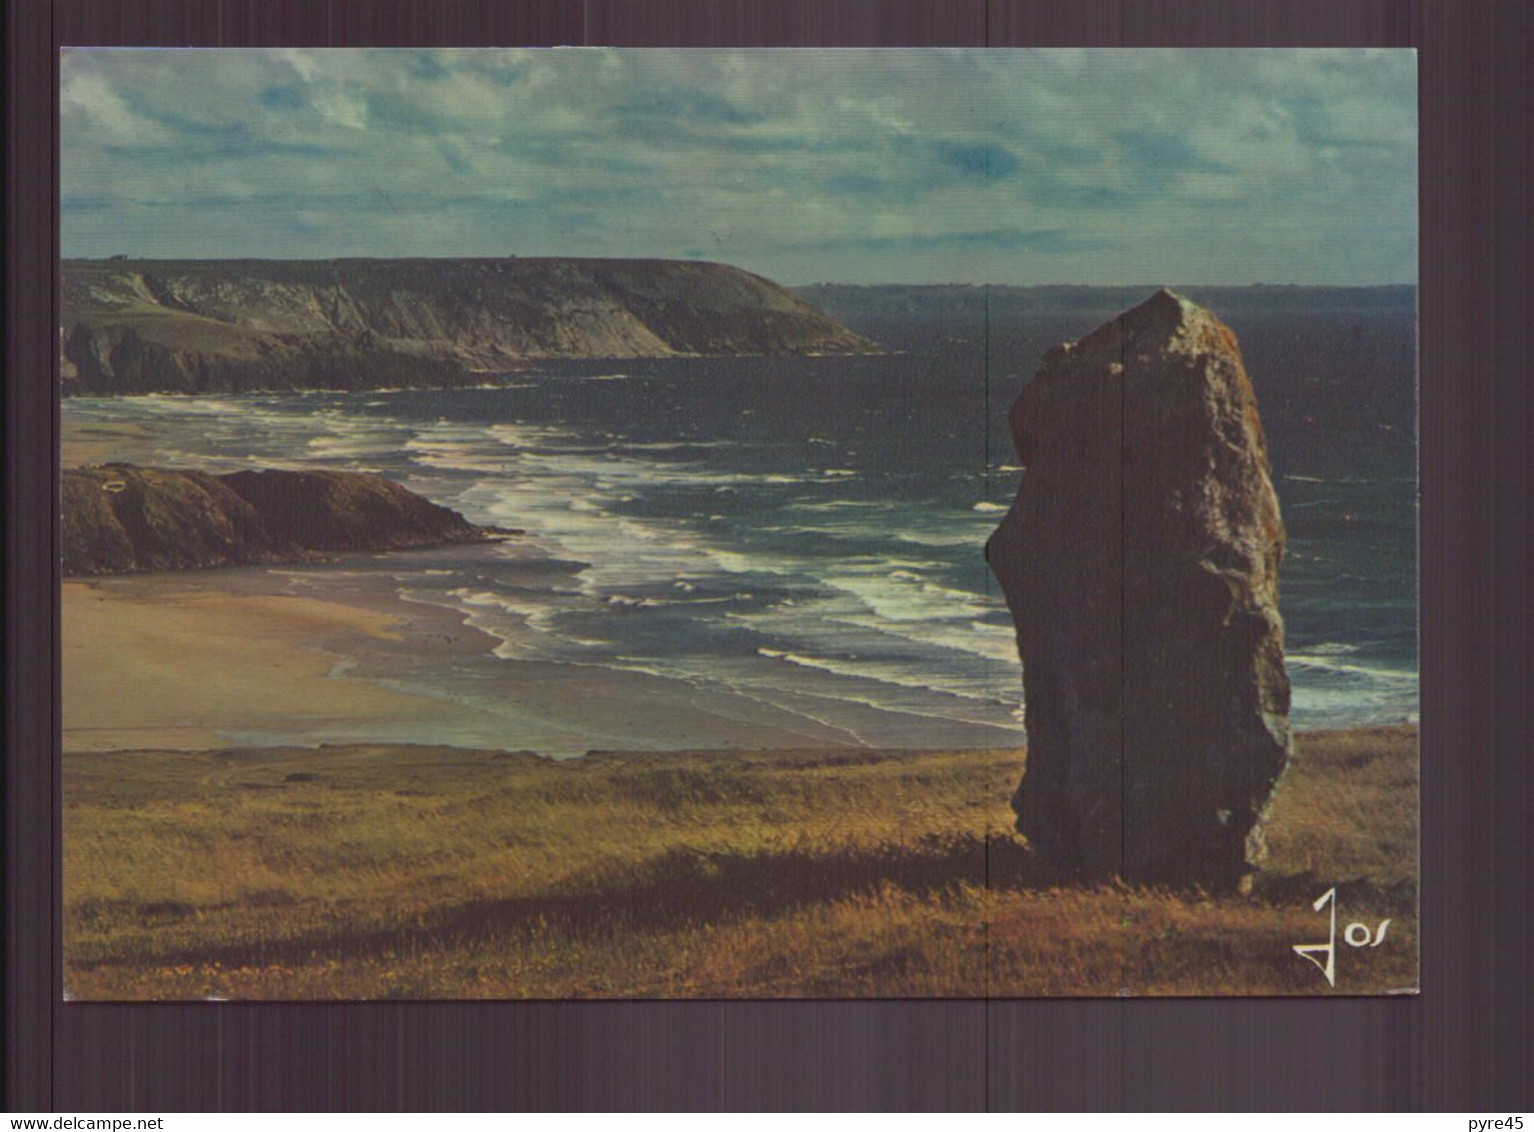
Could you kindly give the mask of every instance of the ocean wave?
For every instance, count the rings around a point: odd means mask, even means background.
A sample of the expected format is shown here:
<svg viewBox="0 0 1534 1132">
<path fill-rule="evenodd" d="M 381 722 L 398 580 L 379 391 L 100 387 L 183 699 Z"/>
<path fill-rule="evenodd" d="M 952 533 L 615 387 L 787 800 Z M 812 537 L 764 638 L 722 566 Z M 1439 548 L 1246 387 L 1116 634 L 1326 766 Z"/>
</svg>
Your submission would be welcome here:
<svg viewBox="0 0 1534 1132">
<path fill-rule="evenodd" d="M 920 675 L 907 675 L 889 663 L 851 661 L 844 659 L 820 657 L 762 647 L 757 650 L 758 654 L 766 658 L 821 671 L 842 677 L 867 681 L 915 690 L 926 691 L 1003 707 L 1008 706 L 1006 701 L 981 694 L 939 688 Z"/>
<path fill-rule="evenodd" d="M 615 443 L 613 447 L 625 451 L 652 452 L 667 452 L 687 450 L 696 450 L 705 451 L 723 449 L 740 449 L 743 445 L 730 441 L 681 440 L 658 442 L 641 442 L 624 440 Z"/>
<path fill-rule="evenodd" d="M 710 564 L 729 574 L 744 574 L 761 573 L 782 576 L 792 576 L 798 574 L 801 568 L 790 559 L 780 557 L 770 558 L 758 554 L 735 551 L 716 546 L 703 547 L 703 552 Z"/>
<path fill-rule="evenodd" d="M 871 570 L 867 575 L 840 575 L 822 582 L 828 588 L 818 597 L 797 603 L 779 602 L 765 608 L 726 615 L 771 641 L 766 647 L 805 656 L 836 656 L 843 665 L 855 663 L 860 674 L 871 679 L 886 679 L 905 688 L 926 687 L 936 692 L 995 702 L 1016 703 L 1021 692 L 1014 634 L 1010 624 L 997 621 L 997 603 L 967 592 L 927 581 L 909 571 L 897 571 L 888 579 Z"/>
<path fill-rule="evenodd" d="M 495 641 L 494 656 L 625 668 L 694 681 L 725 679 L 742 694 L 863 734 L 867 709 L 1013 727 L 1022 689 L 1014 629 L 977 556 L 1004 504 L 965 500 L 952 466 L 931 469 L 931 492 L 961 492 L 943 505 L 923 503 L 880 473 L 821 464 L 865 457 L 827 449 L 845 442 L 814 435 L 798 451 L 800 466 L 735 459 L 731 441 L 670 441 L 636 428 L 637 440 L 581 422 L 554 425 L 517 421 L 511 394 L 503 416 L 480 421 L 501 407 L 495 392 L 388 395 L 369 390 L 366 401 L 340 394 L 137 398 L 66 403 L 73 421 L 149 421 L 161 461 L 219 471 L 251 466 L 355 468 L 382 472 L 477 522 L 525 529 L 528 536 L 472 556 L 434 557 L 430 572 L 392 567 L 401 596 L 452 610 Z M 1416 673 L 1375 663 L 1359 641 L 1322 641 L 1290 654 L 1296 722 L 1303 727 L 1406 717 L 1417 711 Z M 293 583 L 311 591 L 378 574 L 325 568 L 290 572 Z M 573 565 L 559 574 L 519 574 L 530 552 Z M 1312 588 L 1337 585 L 1311 564 L 1304 558 Z M 1328 595 L 1293 588 L 1314 607 Z"/>
<path fill-rule="evenodd" d="M 996 742 L 1021 742 L 1022 736 L 1020 707 L 1005 700 L 933 688 L 919 678 L 903 681 L 888 671 L 878 672 L 867 669 L 844 669 L 842 662 L 768 649 L 760 654 L 764 658 L 813 678 L 807 683 L 789 685 L 777 690 L 755 688 L 756 695 L 770 698 L 774 695 L 808 696 L 827 705 L 824 721 L 835 720 L 837 711 L 851 705 L 890 716 L 929 720 L 970 728 L 985 728 L 994 733 Z M 881 745 L 909 745 L 913 732 L 896 733 L 879 741 Z M 832 688 L 820 683 L 827 675 L 839 683 Z M 917 746 L 932 742 L 915 733 Z"/>
<path fill-rule="evenodd" d="M 1306 660 L 1312 657 L 1324 657 L 1355 654 L 1361 650 L 1357 644 L 1329 641 L 1314 644 L 1288 654 L 1290 659 Z"/>
<path fill-rule="evenodd" d="M 859 570 L 828 573 L 822 578 L 824 584 L 850 594 L 881 621 L 893 623 L 927 623 L 974 619 L 989 611 L 994 605 L 985 596 L 936 582 L 907 567 L 881 562 L 876 566 Z"/>
<path fill-rule="evenodd" d="M 898 541 L 935 548 L 952 547 L 973 547 L 978 549 L 984 545 L 985 535 L 978 536 L 972 531 L 956 532 L 952 534 L 945 534 L 928 531 L 918 531 L 905 530 L 894 532 L 893 537 Z"/>
<path fill-rule="evenodd" d="M 1291 654 L 1285 658 L 1289 669 L 1308 670 L 1315 673 L 1324 673 L 1331 677 L 1369 683 L 1382 688 L 1416 689 L 1420 683 L 1417 672 L 1386 665 L 1339 661 L 1329 656 L 1309 654 Z"/>
<path fill-rule="evenodd" d="M 395 591 L 401 600 L 450 610 L 461 615 L 466 625 L 497 641 L 490 651 L 495 657 L 505 660 L 547 659 L 548 647 L 536 643 L 535 636 L 560 637 L 554 621 L 561 609 L 544 601 L 517 600 L 505 594 L 463 587 L 446 590 L 427 589 L 405 586 Z"/>
<path fill-rule="evenodd" d="M 834 512 L 849 509 L 889 511 L 898 509 L 900 505 L 899 501 L 893 500 L 831 500 L 812 502 L 796 502 L 789 504 L 787 509 L 817 512 Z"/>
<path fill-rule="evenodd" d="M 890 623 L 870 618 L 832 617 L 830 622 L 881 632 L 921 647 L 926 654 L 922 661 L 936 672 L 942 672 L 944 662 L 941 657 L 931 655 L 933 649 L 979 658 L 1000 667 L 987 675 L 994 680 L 996 671 L 1002 672 L 1001 682 L 1009 686 L 1017 682 L 1018 656 L 1015 633 L 1012 628 L 977 619 L 967 621 Z"/>
</svg>

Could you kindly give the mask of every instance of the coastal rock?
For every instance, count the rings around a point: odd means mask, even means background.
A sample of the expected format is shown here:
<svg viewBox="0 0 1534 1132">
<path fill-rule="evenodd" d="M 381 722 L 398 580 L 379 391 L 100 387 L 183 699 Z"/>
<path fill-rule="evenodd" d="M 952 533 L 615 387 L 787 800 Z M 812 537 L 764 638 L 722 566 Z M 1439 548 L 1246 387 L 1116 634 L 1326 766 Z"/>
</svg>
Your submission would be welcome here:
<svg viewBox="0 0 1534 1132">
<path fill-rule="evenodd" d="M 1013 800 L 1018 827 L 1042 860 L 1069 876 L 1232 889 L 1239 886 L 1261 860 L 1263 813 L 1292 752 L 1277 577 L 1285 538 L 1254 394 L 1233 333 L 1208 310 L 1165 290 L 1079 340 L 1053 349 L 1011 409 L 1010 422 L 1024 474 L 1016 501 L 986 549 L 1014 617 L 1024 674 L 1028 752 L 1025 774 Z"/>
<path fill-rule="evenodd" d="M 484 380 L 479 375 L 525 368 L 534 359 L 869 352 L 873 345 L 771 280 L 722 264 L 695 261 L 548 258 L 295 261 L 65 260 L 61 272 L 61 366 L 66 394 L 194 393 L 318 388 L 352 390 L 398 387 L 453 387 Z"/>
<path fill-rule="evenodd" d="M 112 464 L 63 471 L 61 489 L 62 566 L 65 577 L 315 560 L 332 553 L 405 549 L 483 541 L 506 533 L 474 526 L 453 510 L 435 504 L 377 475 L 332 471 L 247 471 L 218 476 L 192 471 Z"/>
</svg>

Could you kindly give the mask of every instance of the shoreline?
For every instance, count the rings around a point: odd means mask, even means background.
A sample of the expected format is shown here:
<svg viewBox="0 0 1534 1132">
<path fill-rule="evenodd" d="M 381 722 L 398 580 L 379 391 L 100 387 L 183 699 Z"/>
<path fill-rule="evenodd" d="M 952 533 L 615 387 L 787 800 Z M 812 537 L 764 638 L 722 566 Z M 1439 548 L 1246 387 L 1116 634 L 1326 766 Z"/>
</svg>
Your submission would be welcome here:
<svg viewBox="0 0 1534 1132">
<path fill-rule="evenodd" d="M 203 750 L 234 747 L 284 747 L 383 742 L 531 751 L 564 760 L 594 750 L 792 749 L 912 747 L 899 739 L 917 721 L 891 710 L 799 693 L 773 704 L 720 681 L 697 681 L 636 669 L 515 658 L 516 642 L 474 627 L 469 613 L 401 594 L 398 575 L 497 550 L 490 544 L 353 557 L 315 565 L 236 568 L 67 580 L 63 585 L 64 709 L 63 747 L 66 752 L 142 749 Z M 1012 733 L 976 725 L 935 723 L 926 717 L 926 747 L 1007 748 L 1018 744 Z M 539 567 L 536 548 L 513 547 L 532 571 Z"/>
<path fill-rule="evenodd" d="M 237 462 L 376 471 L 476 520 L 530 529 L 520 546 L 344 556 L 325 562 L 96 579 L 112 598 L 78 624 L 79 649 L 98 691 L 93 720 L 70 711 L 69 748 L 122 749 L 167 739 L 148 735 L 169 717 L 181 746 L 402 740 L 542 751 L 567 758 L 593 748 L 661 749 L 837 746 L 987 748 L 1021 744 L 1019 666 L 991 648 L 979 670 L 884 666 L 880 638 L 828 642 L 816 612 L 832 598 L 858 609 L 854 624 L 902 637 L 906 619 L 918 622 L 913 655 L 936 667 L 946 663 L 942 648 L 969 649 L 969 638 L 955 640 L 941 608 L 926 633 L 932 603 L 915 583 L 947 576 L 948 550 L 920 551 L 924 573 L 901 587 L 864 585 L 872 575 L 854 558 L 804 556 L 791 581 L 819 592 L 777 621 L 720 622 L 734 635 L 717 648 L 704 609 L 671 611 L 666 579 L 701 574 L 723 595 L 760 587 L 725 575 L 710 547 L 736 545 L 707 532 L 676 544 L 686 553 L 643 563 L 651 574 L 630 571 L 622 532 L 649 518 L 593 518 L 581 501 L 586 490 L 643 495 L 642 488 L 594 485 L 584 457 L 505 472 L 520 447 L 536 448 L 536 436 L 492 437 L 436 433 L 413 417 L 311 429 L 280 413 L 216 444 L 183 412 L 66 412 L 63 423 L 64 463 L 115 460 L 226 471 Z M 1299 728 L 1411 721 L 1413 712 L 1393 710 L 1416 674 L 1385 669 L 1325 636 L 1313 657 L 1297 646 L 1289 655 Z M 259 668 L 201 645 L 227 629 L 208 596 L 178 614 L 183 623 L 198 611 L 208 627 L 171 644 L 137 629 L 117 633 L 120 656 L 98 646 L 134 594 L 216 593 L 268 662 Z M 306 597 L 329 605 L 308 636 L 289 631 L 270 642 L 255 597 Z M 226 720 L 209 709 L 217 682 L 271 704 L 285 688 L 317 725 L 269 709 Z M 357 607 L 392 621 L 404 636 L 345 632 L 344 607 Z M 331 690 L 372 706 L 367 716 L 325 723 Z M 178 676 L 186 703 L 168 695 L 140 670 L 139 655 Z M 137 703 L 138 720 L 105 710 L 106 697 L 162 702 L 160 717 Z M 830 522 L 789 513 L 783 518 L 822 538 Z M 957 585 L 978 595 L 986 576 L 978 565 L 975 578 Z M 646 473 L 653 464 L 628 460 L 619 471 Z M 915 612 L 886 604 L 922 599 Z M 658 462 L 662 484 L 672 465 Z"/>
<path fill-rule="evenodd" d="M 773 703 L 719 680 L 692 680 L 648 670 L 517 657 L 517 632 L 476 628 L 471 612 L 411 596 L 401 579 L 480 555 L 497 555 L 499 568 L 523 566 L 536 575 L 541 560 L 536 546 L 488 544 L 355 556 L 315 565 L 251 567 L 69 579 L 62 584 L 64 751 L 205 750 L 379 743 L 534 752 L 564 761 L 592 751 L 1011 749 L 1023 746 L 1023 732 L 906 714 L 828 695 L 783 692 Z M 1404 718 L 1304 729 L 1300 733 L 1415 725 Z"/>
</svg>

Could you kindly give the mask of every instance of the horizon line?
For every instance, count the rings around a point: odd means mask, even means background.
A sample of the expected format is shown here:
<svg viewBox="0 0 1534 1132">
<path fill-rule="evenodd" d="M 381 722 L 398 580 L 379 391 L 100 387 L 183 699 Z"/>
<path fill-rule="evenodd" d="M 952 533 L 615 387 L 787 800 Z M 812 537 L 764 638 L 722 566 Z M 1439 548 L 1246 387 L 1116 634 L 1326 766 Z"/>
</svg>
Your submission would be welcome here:
<svg viewBox="0 0 1534 1132">
<path fill-rule="evenodd" d="M 652 261 L 692 264 L 713 264 L 750 272 L 783 287 L 796 288 L 823 286 L 872 287 L 902 287 L 1031 288 L 1054 287 L 1103 288 L 1179 287 L 1270 288 L 1295 287 L 1357 289 L 1392 287 L 1417 288 L 1418 280 L 1400 280 L 1347 283 L 1316 281 L 1193 282 L 1186 281 L 1158 282 L 1130 281 L 1109 283 L 1053 280 L 1023 283 L 992 281 L 874 281 L 842 279 L 818 279 L 806 282 L 787 282 L 728 261 L 676 256 L 650 255 L 347 255 L 306 257 L 237 255 L 217 256 L 144 256 L 119 254 L 108 256 L 60 255 L 59 262 L 106 263 L 120 262 L 197 263 L 263 262 L 280 263 L 331 263 L 357 261 L 463 260 L 468 261 L 557 260 L 581 260 Z"/>
</svg>

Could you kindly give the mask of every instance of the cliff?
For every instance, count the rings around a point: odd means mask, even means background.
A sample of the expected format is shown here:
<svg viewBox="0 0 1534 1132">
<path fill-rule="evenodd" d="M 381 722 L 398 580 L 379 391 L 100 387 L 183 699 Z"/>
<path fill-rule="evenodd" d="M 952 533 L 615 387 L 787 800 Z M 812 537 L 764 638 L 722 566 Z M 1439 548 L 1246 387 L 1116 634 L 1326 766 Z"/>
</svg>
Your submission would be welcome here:
<svg viewBox="0 0 1534 1132">
<path fill-rule="evenodd" d="M 453 386 L 477 381 L 473 374 L 519 369 L 535 359 L 867 352 L 872 344 L 777 284 L 728 265 L 692 261 L 510 258 L 299 261 L 65 260 L 62 266 L 60 341 L 65 395 Z"/>
<path fill-rule="evenodd" d="M 482 541 L 506 533 L 474 526 L 453 510 L 435 504 L 378 475 L 330 471 L 246 471 L 217 476 L 200 472 L 111 464 L 62 472 L 62 569 L 66 577 L 313 560 L 335 553 L 405 549 Z"/>
</svg>

